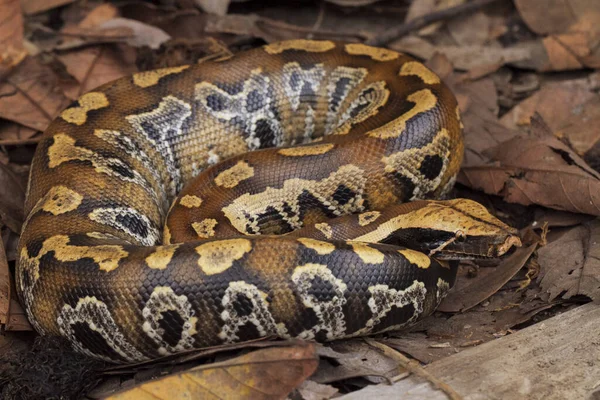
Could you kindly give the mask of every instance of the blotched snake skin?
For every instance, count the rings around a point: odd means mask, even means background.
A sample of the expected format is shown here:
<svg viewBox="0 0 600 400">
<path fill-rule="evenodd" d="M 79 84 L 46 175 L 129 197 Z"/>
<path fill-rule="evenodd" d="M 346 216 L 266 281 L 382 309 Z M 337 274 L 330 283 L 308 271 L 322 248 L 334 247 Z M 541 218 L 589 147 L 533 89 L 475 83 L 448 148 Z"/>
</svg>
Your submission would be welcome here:
<svg viewBox="0 0 600 400">
<path fill-rule="evenodd" d="M 66 337 L 79 351 L 104 360 L 128 362 L 150 359 L 184 350 L 272 335 L 325 341 L 399 329 L 432 312 L 454 282 L 456 271 L 444 259 L 500 255 L 519 242 L 514 230 L 488 214 L 483 206 L 468 200 L 408 201 L 440 198 L 451 189 L 462 160 L 463 148 L 460 117 L 456 99 L 438 77 L 419 62 L 390 50 L 326 41 L 295 40 L 268 45 L 214 62 L 139 73 L 114 81 L 82 96 L 50 125 L 37 149 L 31 169 L 17 271 L 17 288 L 32 325 L 41 333 Z"/>
</svg>

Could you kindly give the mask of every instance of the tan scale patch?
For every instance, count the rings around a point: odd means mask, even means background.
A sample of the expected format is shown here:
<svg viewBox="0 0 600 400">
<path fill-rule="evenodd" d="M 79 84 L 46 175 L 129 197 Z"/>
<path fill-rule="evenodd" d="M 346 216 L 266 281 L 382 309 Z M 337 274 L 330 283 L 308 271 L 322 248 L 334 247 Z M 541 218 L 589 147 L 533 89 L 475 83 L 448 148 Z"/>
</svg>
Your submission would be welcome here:
<svg viewBox="0 0 600 400">
<path fill-rule="evenodd" d="M 165 225 L 163 231 L 163 244 L 167 244 L 165 245 L 171 244 L 171 235 L 169 227 Z"/>
<path fill-rule="evenodd" d="M 306 247 L 311 249 L 315 251 L 320 255 L 326 255 L 332 253 L 335 249 L 335 245 L 322 241 L 314 239 L 308 238 L 298 238 L 297 240 Z"/>
<path fill-rule="evenodd" d="M 77 209 L 82 202 L 83 196 L 72 190 L 64 186 L 55 186 L 50 189 L 44 197 L 45 200 L 41 208 L 45 211 L 57 215 L 62 214 Z"/>
<path fill-rule="evenodd" d="M 148 267 L 152 269 L 157 269 L 162 270 L 167 268 L 167 266 L 172 259 L 179 245 L 164 246 L 161 246 L 156 249 L 156 251 L 147 256 L 145 260 Z"/>
<path fill-rule="evenodd" d="M 404 64 L 401 68 L 399 75 L 402 76 L 418 76 L 424 83 L 429 84 L 440 84 L 440 79 L 435 73 L 430 70 L 420 62 L 412 61 Z"/>
<path fill-rule="evenodd" d="M 378 250 L 369 246 L 364 243 L 351 242 L 351 247 L 352 245 L 354 251 L 365 263 L 372 264 L 382 264 L 384 261 L 384 254 Z"/>
<path fill-rule="evenodd" d="M 416 264 L 419 268 L 426 269 L 430 267 L 431 261 L 429 257 L 422 253 L 414 250 L 408 249 L 398 250 L 398 252 L 404 256 L 411 264 Z"/>
<path fill-rule="evenodd" d="M 186 195 L 181 198 L 180 203 L 183 206 L 189 208 L 195 208 L 200 207 L 202 203 L 202 199 L 197 196 L 193 195 Z"/>
<path fill-rule="evenodd" d="M 192 222 L 192 227 L 197 234 L 199 238 L 207 239 L 214 236 L 215 232 L 214 227 L 218 224 L 217 220 L 211 218 L 207 218 L 200 222 Z"/>
<path fill-rule="evenodd" d="M 189 68 L 189 65 L 179 66 L 180 67 L 165 68 L 137 73 L 133 75 L 133 83 L 137 86 L 144 88 L 146 88 L 157 84 L 161 78 L 165 77 L 165 76 L 179 73 Z"/>
<path fill-rule="evenodd" d="M 397 52 L 382 48 L 370 46 L 358 43 L 345 44 L 345 50 L 348 54 L 355 55 L 365 55 L 370 57 L 374 60 L 379 61 L 390 61 L 398 58 L 400 54 Z"/>
<path fill-rule="evenodd" d="M 233 266 L 234 261 L 241 259 L 247 253 L 252 249 L 252 243 L 246 239 L 230 239 L 228 240 L 223 240 L 206 243 L 196 247 L 196 251 L 199 256 L 198 265 L 206 275 L 212 275 L 220 273 Z"/>
<path fill-rule="evenodd" d="M 61 113 L 61 117 L 67 122 L 78 125 L 83 125 L 87 120 L 87 112 L 107 107 L 110 103 L 104 93 L 96 92 L 91 92 L 81 96 L 78 100 L 79 106 L 68 108 Z"/>
<path fill-rule="evenodd" d="M 328 143 L 329 144 L 324 144 L 309 146 L 296 147 L 284 149 L 279 150 L 278 153 L 285 156 L 302 156 L 319 155 L 324 154 L 334 148 L 334 144 Z"/>
<path fill-rule="evenodd" d="M 242 181 L 251 178 L 254 174 L 254 168 L 250 166 L 247 162 L 243 161 L 238 161 L 238 163 L 232 167 L 222 172 L 216 176 L 214 180 L 217 185 L 227 188 L 232 188 L 238 185 Z"/>
<path fill-rule="evenodd" d="M 38 263 L 42 256 L 50 252 L 54 252 L 54 258 L 63 262 L 71 262 L 78 261 L 84 258 L 91 258 L 98 264 L 100 269 L 104 271 L 109 272 L 117 268 L 120 260 L 127 257 L 130 254 L 124 250 L 122 246 L 114 245 L 82 246 L 74 246 L 69 244 L 70 240 L 68 236 L 64 235 L 57 235 L 49 238 L 44 241 L 41 249 L 35 258 Z"/>
<path fill-rule="evenodd" d="M 381 139 L 397 138 L 405 131 L 407 121 L 419 114 L 433 109 L 437 103 L 437 97 L 428 89 L 422 89 L 408 96 L 407 100 L 415 104 L 414 107 L 401 116 L 390 122 L 368 133 L 369 136 Z"/>
<path fill-rule="evenodd" d="M 460 110 L 460 108 L 457 104 L 456 108 L 455 112 L 456 112 L 457 121 L 459 122 L 459 125 L 461 129 L 464 129 L 464 125 L 462 121 Z"/>
<path fill-rule="evenodd" d="M 365 226 L 373 222 L 379 218 L 381 214 L 379 211 L 369 211 L 371 212 L 366 212 L 358 215 L 358 222 L 360 226 Z"/>
<path fill-rule="evenodd" d="M 331 41 L 326 41 L 299 39 L 294 40 L 290 40 L 272 43 L 263 47 L 268 54 L 279 54 L 288 50 L 301 50 L 309 52 L 325 52 L 335 48 L 335 43 Z"/>
<path fill-rule="evenodd" d="M 326 238 L 331 239 L 333 235 L 332 227 L 329 224 L 325 223 L 318 223 L 314 225 L 314 227 L 325 235 Z"/>
</svg>

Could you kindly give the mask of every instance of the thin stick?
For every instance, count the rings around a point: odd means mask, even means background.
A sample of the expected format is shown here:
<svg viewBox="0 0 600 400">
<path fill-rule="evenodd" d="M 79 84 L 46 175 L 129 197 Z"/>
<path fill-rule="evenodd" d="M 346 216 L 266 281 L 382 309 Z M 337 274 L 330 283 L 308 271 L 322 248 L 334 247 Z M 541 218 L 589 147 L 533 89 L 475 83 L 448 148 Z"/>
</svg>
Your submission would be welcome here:
<svg viewBox="0 0 600 400">
<path fill-rule="evenodd" d="M 364 338 L 368 344 L 383 351 L 385 355 L 397 361 L 401 367 L 402 367 L 407 371 L 420 377 L 431 383 L 434 387 L 444 392 L 448 396 L 450 400 L 462 400 L 462 397 L 449 385 L 430 373 L 422 367 L 421 367 L 417 361 L 411 360 L 401 353 L 386 345 L 369 338 Z"/>
<path fill-rule="evenodd" d="M 399 26 L 395 28 L 387 30 L 387 31 L 366 41 L 366 44 L 374 46 L 382 46 L 387 44 L 394 40 L 399 38 L 413 31 L 418 30 L 433 23 L 453 18 L 463 13 L 470 13 L 499 0 L 474 0 L 474 1 L 421 16 Z"/>
</svg>

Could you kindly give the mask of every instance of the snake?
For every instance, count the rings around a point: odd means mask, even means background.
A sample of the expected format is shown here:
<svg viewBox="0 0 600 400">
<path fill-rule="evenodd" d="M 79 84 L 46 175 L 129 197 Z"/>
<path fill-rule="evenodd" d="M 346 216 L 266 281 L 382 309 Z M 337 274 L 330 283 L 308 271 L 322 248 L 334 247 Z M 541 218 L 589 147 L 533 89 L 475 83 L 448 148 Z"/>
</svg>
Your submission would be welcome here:
<svg viewBox="0 0 600 400">
<path fill-rule="evenodd" d="M 358 43 L 298 39 L 272 43 L 213 61 L 135 73 L 93 89 L 62 111 L 42 134 L 31 167 L 16 269 L 16 289 L 32 326 L 42 335 L 62 336 L 81 354 L 120 364 L 149 360 L 189 350 L 268 337 L 328 341 L 400 330 L 432 313 L 456 281 L 456 259 L 499 256 L 520 243 L 516 230 L 489 214 L 484 206 L 468 199 L 448 199 L 464 156 L 461 114 L 454 94 L 433 71 L 407 55 Z"/>
</svg>

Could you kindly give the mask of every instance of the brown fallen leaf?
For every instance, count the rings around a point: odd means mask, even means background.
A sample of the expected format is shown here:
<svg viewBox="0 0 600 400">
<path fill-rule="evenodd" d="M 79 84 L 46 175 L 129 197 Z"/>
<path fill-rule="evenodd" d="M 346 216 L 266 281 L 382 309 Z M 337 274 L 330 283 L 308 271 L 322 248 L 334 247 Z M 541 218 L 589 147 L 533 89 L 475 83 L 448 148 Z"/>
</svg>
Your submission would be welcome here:
<svg viewBox="0 0 600 400">
<path fill-rule="evenodd" d="M 100 26 L 103 23 L 119 16 L 119 11 L 117 7 L 112 4 L 108 3 L 104 3 L 99 5 L 94 8 L 88 13 L 85 16 L 77 25 L 82 28 L 92 28 Z"/>
<path fill-rule="evenodd" d="M 409 22 L 425 15 L 465 3 L 465 0 L 413 0 L 410 5 L 404 22 Z M 442 22 L 438 22 L 423 28 L 418 32 L 421 36 L 434 34 L 443 24 Z"/>
<path fill-rule="evenodd" d="M 246 399 L 284 399 L 286 395 L 313 373 L 317 367 L 318 363 L 314 344 L 306 343 L 297 346 L 284 348 L 269 348 L 255 351 L 245 355 L 222 362 L 196 367 L 177 374 L 146 382 L 127 391 L 110 396 L 106 400 L 121 400 L 190 398 L 223 399 L 227 398 Z"/>
<path fill-rule="evenodd" d="M 6 226 L 12 231 L 16 233 L 20 233 L 23 216 L 23 207 L 25 199 L 25 184 L 4 164 L 0 163 L 0 187 L 3 189 L 0 192 L 0 224 Z"/>
<path fill-rule="evenodd" d="M 330 385 L 320 384 L 311 380 L 306 380 L 296 389 L 299 394 L 303 400 L 319 400 L 328 399 L 334 397 L 339 391 L 338 389 Z"/>
<path fill-rule="evenodd" d="M 458 46 L 446 45 L 435 45 L 422 38 L 415 36 L 406 36 L 389 44 L 390 48 L 401 52 L 405 52 L 421 59 L 430 59 L 436 52 L 445 54 L 451 61 L 456 69 L 466 71 L 484 65 L 496 64 L 497 63 L 510 64 L 529 59 L 532 57 L 531 50 L 525 47 L 496 47 L 477 45 Z"/>
<path fill-rule="evenodd" d="M 65 5 L 73 2 L 75 0 L 21 0 L 21 5 L 25 13 L 29 15 L 38 13 Z"/>
<path fill-rule="evenodd" d="M 505 201 L 527 205 L 536 204 L 555 209 L 600 216 L 600 174 L 590 167 L 566 145 L 555 138 L 539 116 L 535 116 L 532 120 L 531 135 L 527 137 L 520 136 L 511 139 L 486 152 L 493 162 L 477 166 L 467 166 L 462 169 L 458 181 L 476 190 L 482 190 L 489 194 L 502 196 Z"/>
<path fill-rule="evenodd" d="M 16 145 L 28 143 L 29 139 L 31 139 L 38 131 L 16 123 L 9 121 L 0 121 L 0 145 Z"/>
<path fill-rule="evenodd" d="M 565 32 L 583 16 L 595 10 L 600 12 L 600 3 L 594 1 L 580 0 L 556 0 L 541 2 L 537 0 L 515 0 L 514 3 L 520 15 L 529 28 L 534 32 L 541 35 Z"/>
<path fill-rule="evenodd" d="M 504 259 L 498 266 L 492 269 L 490 273 L 485 274 L 481 274 L 459 287 L 453 288 L 448 295 L 442 302 L 438 308 L 439 311 L 446 312 L 459 312 L 467 310 L 473 307 L 487 299 L 494 294 L 516 275 L 516 274 L 525 264 L 537 247 L 537 242 L 532 245 L 518 249 L 512 254 Z"/>
<path fill-rule="evenodd" d="M 58 86 L 58 81 L 56 76 L 50 68 L 40 63 L 37 58 L 27 57 L 0 85 L 0 117 L 16 122 L 36 130 L 43 131 L 58 114 L 63 109 L 71 102 L 63 93 Z"/>
<path fill-rule="evenodd" d="M 596 1 L 564 0 L 556 0 L 548 3 L 535 0 L 516 0 L 515 4 L 521 16 L 531 30 L 543 35 L 548 35 L 541 40 L 541 46 L 535 45 L 543 54 L 538 54 L 535 60 L 531 60 L 538 71 L 552 71 L 575 70 L 585 68 L 600 68 L 600 3 Z"/>
<path fill-rule="evenodd" d="M 168 41 L 171 37 L 161 29 L 132 19 L 122 18 L 114 18 L 101 24 L 99 28 L 103 30 L 107 29 L 111 30 L 113 29 L 126 28 L 132 32 L 132 36 L 126 39 L 125 42 L 129 45 L 135 47 L 141 47 L 146 46 L 152 49 L 158 49 L 160 45 Z"/>
<path fill-rule="evenodd" d="M 0 240 L 0 326 L 5 325 L 8 320 L 10 303 L 11 291 L 11 287 L 10 274 L 9 267 L 5 251 L 3 242 L 4 241 Z"/>
<path fill-rule="evenodd" d="M 399 366 L 398 362 L 386 356 L 386 355 L 370 346 L 361 339 L 351 340 L 334 342 L 318 349 L 321 360 L 318 370 L 311 378 L 314 382 L 325 384 L 339 381 L 351 378 L 362 377 L 373 383 L 385 382 L 399 374 Z M 334 360 L 333 364 L 330 360 Z"/>
<path fill-rule="evenodd" d="M 20 4 L 19 0 L 5 0 L 0 3 L 0 77 L 2 77 L 15 66 L 23 60 L 27 54 L 23 47 L 23 21 Z"/>
<path fill-rule="evenodd" d="M 76 79 L 79 84 L 75 86 L 65 87 L 65 94 L 74 100 L 83 94 L 103 84 L 132 73 L 136 71 L 135 60 L 135 51 L 131 48 L 127 46 L 95 46 L 66 53 L 58 56 L 58 58 L 66 67 L 68 73 Z"/>
<path fill-rule="evenodd" d="M 207 13 L 214 14 L 222 16 L 227 14 L 227 11 L 229 6 L 230 0 L 193 0 L 203 11 Z"/>
<path fill-rule="evenodd" d="M 516 129 L 522 126 L 528 126 L 532 117 L 537 111 L 552 131 L 563 131 L 568 125 L 582 121 L 581 125 L 589 124 L 587 115 L 594 112 L 594 101 L 600 102 L 600 96 L 592 91 L 589 79 L 582 78 L 544 84 L 541 89 L 517 105 L 501 118 L 501 122 L 510 129 Z M 587 129 L 592 131 L 591 135 L 597 132 L 591 126 Z M 584 108 L 584 104 L 591 102 L 590 108 Z M 569 131 L 576 131 L 579 127 L 575 127 Z M 575 149 L 581 149 L 580 145 Z"/>
<path fill-rule="evenodd" d="M 566 300 L 576 295 L 584 295 L 595 301 L 600 301 L 600 220 L 596 219 L 566 230 L 551 232 L 548 237 L 548 244 L 538 251 L 538 259 L 541 269 L 538 279 L 543 290 L 549 294 L 549 299 L 552 300 L 559 296 Z"/>
</svg>

